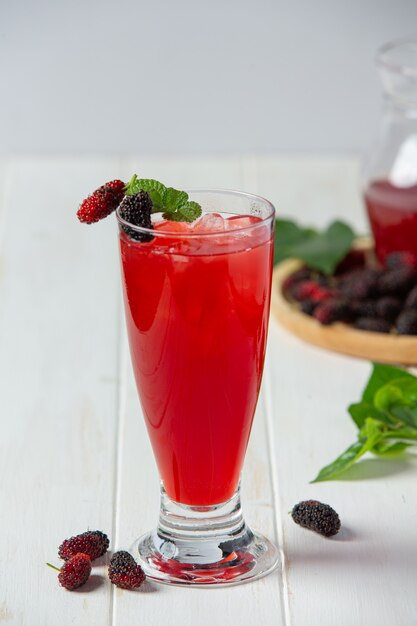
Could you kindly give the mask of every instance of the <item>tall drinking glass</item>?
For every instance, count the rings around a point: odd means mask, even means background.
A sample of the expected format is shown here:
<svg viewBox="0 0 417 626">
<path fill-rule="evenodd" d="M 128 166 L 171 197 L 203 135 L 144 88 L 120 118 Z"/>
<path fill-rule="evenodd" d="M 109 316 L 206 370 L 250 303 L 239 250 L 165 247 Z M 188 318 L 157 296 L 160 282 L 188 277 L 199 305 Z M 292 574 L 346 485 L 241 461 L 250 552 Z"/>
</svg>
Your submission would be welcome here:
<svg viewBox="0 0 417 626">
<path fill-rule="evenodd" d="M 231 191 L 209 190 L 189 192 L 191 199 L 201 204 L 204 216 L 192 225 L 161 221 L 151 230 L 135 226 L 123 220 L 118 210 L 120 247 L 126 318 L 132 363 L 143 412 L 161 479 L 161 503 L 158 527 L 139 539 L 135 545 L 136 555 L 149 578 L 162 582 L 189 585 L 232 584 L 257 578 L 270 572 L 277 563 L 278 549 L 266 538 L 250 529 L 245 522 L 241 510 L 239 481 L 261 383 L 267 337 L 273 252 L 274 207 L 267 200 L 253 195 Z"/>
</svg>

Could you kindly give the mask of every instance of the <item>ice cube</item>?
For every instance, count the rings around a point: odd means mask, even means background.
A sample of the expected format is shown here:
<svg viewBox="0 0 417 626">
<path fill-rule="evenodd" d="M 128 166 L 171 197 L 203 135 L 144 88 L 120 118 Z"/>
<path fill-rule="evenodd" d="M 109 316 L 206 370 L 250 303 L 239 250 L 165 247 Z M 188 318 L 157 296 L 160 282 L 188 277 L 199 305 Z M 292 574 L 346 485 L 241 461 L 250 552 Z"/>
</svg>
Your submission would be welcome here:
<svg viewBox="0 0 417 626">
<path fill-rule="evenodd" d="M 216 213 L 206 213 L 196 221 L 193 226 L 193 232 L 198 233 L 219 232 L 223 232 L 225 229 L 225 225 L 226 221 L 220 214 Z"/>
<path fill-rule="evenodd" d="M 164 220 L 155 224 L 154 229 L 159 231 L 173 233 L 183 233 L 185 234 L 193 231 L 193 224 L 186 222 L 180 222 L 168 220 Z"/>
<path fill-rule="evenodd" d="M 233 216 L 228 218 L 225 222 L 225 229 L 229 231 L 229 230 L 233 230 L 247 227 L 252 226 L 260 222 L 260 219 L 257 217 L 249 215 Z"/>
</svg>

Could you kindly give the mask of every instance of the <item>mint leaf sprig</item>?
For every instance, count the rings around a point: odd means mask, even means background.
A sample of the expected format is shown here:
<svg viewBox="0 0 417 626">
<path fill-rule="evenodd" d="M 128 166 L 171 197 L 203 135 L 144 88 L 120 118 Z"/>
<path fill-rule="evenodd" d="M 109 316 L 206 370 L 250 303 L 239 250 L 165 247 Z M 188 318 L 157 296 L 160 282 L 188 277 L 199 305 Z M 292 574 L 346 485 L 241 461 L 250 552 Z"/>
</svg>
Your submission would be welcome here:
<svg viewBox="0 0 417 626">
<path fill-rule="evenodd" d="M 332 274 L 338 264 L 346 255 L 350 249 L 355 236 L 350 226 L 343 222 L 338 220 L 330 224 L 322 233 L 314 229 L 302 227 L 292 220 L 284 219 L 276 219 L 275 238 L 274 265 L 289 257 L 301 259 L 307 266 L 327 274 Z"/>
<path fill-rule="evenodd" d="M 191 222 L 198 218 L 202 214 L 201 206 L 196 202 L 189 200 L 188 194 L 184 191 L 177 190 L 171 187 L 167 187 L 158 181 L 153 179 L 141 179 L 135 174 L 126 186 L 124 191 L 126 195 L 134 195 L 142 190 L 148 193 L 151 199 L 153 206 L 152 213 L 163 212 L 163 218 L 169 220 Z"/>
<path fill-rule="evenodd" d="M 417 445 L 417 378 L 403 369 L 388 365 L 378 364 L 373 364 L 373 371 L 365 388 L 360 401 L 347 407 L 349 412 L 358 429 L 358 440 L 353 444 L 331 463 L 323 468 L 312 482 L 320 482 L 337 478 L 367 452 L 371 452 L 381 457 L 391 457 L 399 454 L 412 445 Z"/>
</svg>

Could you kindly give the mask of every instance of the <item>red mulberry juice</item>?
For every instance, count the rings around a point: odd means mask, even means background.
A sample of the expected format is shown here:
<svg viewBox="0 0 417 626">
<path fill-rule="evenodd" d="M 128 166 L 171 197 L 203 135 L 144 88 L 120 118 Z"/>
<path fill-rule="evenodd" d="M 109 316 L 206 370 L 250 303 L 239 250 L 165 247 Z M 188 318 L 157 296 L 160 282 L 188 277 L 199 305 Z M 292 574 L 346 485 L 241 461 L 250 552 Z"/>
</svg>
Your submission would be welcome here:
<svg viewBox="0 0 417 626">
<path fill-rule="evenodd" d="M 376 252 L 379 259 L 382 263 L 388 253 L 395 251 L 406 251 L 417 255 L 417 185 L 402 188 L 395 186 L 387 180 L 375 180 L 369 184 L 365 192 L 365 200 L 368 212 L 369 218 L 375 241 Z"/>
<path fill-rule="evenodd" d="M 162 481 L 169 497 L 184 504 L 206 506 L 223 502 L 232 497 L 237 487 L 251 428 L 260 386 L 266 347 L 273 251 L 272 220 L 264 221 L 254 217 L 233 217 L 223 221 L 229 229 L 250 224 L 250 228 L 216 236 L 205 231 L 204 223 L 200 236 L 186 237 L 189 226 L 181 223 L 163 222 L 156 226 L 156 237 L 148 243 L 136 242 L 121 230 L 120 243 L 126 316 L 133 368 L 145 419 Z M 161 233 L 178 229 L 178 237 Z M 213 213 L 210 217 L 209 224 L 213 224 Z"/>
</svg>

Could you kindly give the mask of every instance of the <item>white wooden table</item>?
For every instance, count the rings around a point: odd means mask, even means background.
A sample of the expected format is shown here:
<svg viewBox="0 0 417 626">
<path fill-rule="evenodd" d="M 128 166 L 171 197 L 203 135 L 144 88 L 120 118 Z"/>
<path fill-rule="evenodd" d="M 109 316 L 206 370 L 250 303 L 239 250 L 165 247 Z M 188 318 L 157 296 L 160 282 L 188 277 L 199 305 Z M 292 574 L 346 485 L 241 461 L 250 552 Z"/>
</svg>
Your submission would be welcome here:
<svg viewBox="0 0 417 626">
<path fill-rule="evenodd" d="M 351 443 L 356 432 L 344 408 L 359 395 L 370 370 L 369 363 L 320 351 L 295 339 L 271 320 L 267 363 L 262 392 L 244 470 L 243 501 L 248 522 L 280 543 L 283 568 L 257 582 L 227 589 L 188 589 L 147 584 L 140 591 L 131 593 L 113 588 L 105 576 L 105 558 L 101 559 L 87 585 L 72 594 L 59 587 L 54 572 L 45 566 L 46 560 L 58 564 L 56 549 L 63 538 L 90 528 L 108 532 L 112 549 L 128 548 L 134 539 L 156 523 L 159 503 L 158 478 L 130 371 L 121 305 L 115 219 L 90 227 L 78 224 L 74 213 L 81 198 L 99 184 L 114 177 L 129 178 L 133 172 L 184 188 L 216 186 L 258 192 L 275 202 L 279 214 L 322 226 L 338 215 L 364 231 L 366 226 L 358 192 L 356 159 L 306 158 L 137 158 L 113 160 L 57 157 L 4 159 L 0 163 L 0 375 L 1 387 L 0 490 L 0 624 L 38 626 L 97 625 L 101 626 L 160 625 L 319 626 L 409 626 L 417 624 L 417 456 L 386 463 L 371 457 L 349 473 L 349 480 L 309 485 L 318 470 Z M 331 504 L 341 515 L 343 529 L 336 538 L 328 540 L 295 526 L 287 513 L 297 501 L 312 497 Z"/>
</svg>

